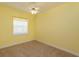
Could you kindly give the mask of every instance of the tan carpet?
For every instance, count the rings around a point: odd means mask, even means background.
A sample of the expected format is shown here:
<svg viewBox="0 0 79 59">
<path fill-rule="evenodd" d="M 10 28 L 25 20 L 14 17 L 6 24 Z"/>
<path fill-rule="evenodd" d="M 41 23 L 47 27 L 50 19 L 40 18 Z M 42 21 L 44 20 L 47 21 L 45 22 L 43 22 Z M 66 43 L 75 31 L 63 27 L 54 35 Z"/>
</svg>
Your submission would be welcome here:
<svg viewBox="0 0 79 59">
<path fill-rule="evenodd" d="M 10 57 L 75 57 L 75 55 L 73 55 L 64 51 L 62 51 L 53 47 L 47 45 L 42 43 L 35 40 L 33 41 L 27 42 L 23 44 L 18 45 L 6 48 L 0 50 L 0 56 L 3 57 L 3 56 Z"/>
</svg>

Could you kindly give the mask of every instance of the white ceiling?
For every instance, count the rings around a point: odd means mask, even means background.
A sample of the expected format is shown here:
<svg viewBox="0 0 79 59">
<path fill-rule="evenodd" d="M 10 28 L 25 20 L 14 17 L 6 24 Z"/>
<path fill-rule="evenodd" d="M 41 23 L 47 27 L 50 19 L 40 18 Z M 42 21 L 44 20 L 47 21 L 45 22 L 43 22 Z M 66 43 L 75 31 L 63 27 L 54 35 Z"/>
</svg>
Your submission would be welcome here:
<svg viewBox="0 0 79 59">
<path fill-rule="evenodd" d="M 40 8 L 40 13 L 44 12 L 52 8 L 54 8 L 64 3 L 58 2 L 7 2 L 5 3 L 13 7 L 23 10 L 27 12 L 29 12 L 29 8 L 35 7 Z"/>
</svg>

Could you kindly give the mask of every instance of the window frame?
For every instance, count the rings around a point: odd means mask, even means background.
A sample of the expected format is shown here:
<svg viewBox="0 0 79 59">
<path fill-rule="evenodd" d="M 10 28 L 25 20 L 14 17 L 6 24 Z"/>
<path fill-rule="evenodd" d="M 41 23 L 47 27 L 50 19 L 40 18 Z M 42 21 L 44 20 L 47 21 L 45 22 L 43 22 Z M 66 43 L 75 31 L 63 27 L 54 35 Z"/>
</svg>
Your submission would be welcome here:
<svg viewBox="0 0 79 59">
<path fill-rule="evenodd" d="M 18 17 L 14 17 L 12 18 L 13 24 L 12 23 L 13 27 L 13 33 L 11 34 L 16 35 L 25 35 L 29 33 L 29 22 L 27 18 Z M 16 19 L 16 18 L 20 20 L 17 21 L 26 21 L 27 26 L 26 24 L 27 28 L 26 26 L 27 29 L 25 33 L 20 32 L 19 34 L 17 31 L 14 31 L 14 27 L 15 29 L 14 24 L 14 20 L 17 20 Z M 16 32 L 18 33 L 15 33 Z M 15 19 L 14 19 L 14 18 L 15 18 Z"/>
</svg>

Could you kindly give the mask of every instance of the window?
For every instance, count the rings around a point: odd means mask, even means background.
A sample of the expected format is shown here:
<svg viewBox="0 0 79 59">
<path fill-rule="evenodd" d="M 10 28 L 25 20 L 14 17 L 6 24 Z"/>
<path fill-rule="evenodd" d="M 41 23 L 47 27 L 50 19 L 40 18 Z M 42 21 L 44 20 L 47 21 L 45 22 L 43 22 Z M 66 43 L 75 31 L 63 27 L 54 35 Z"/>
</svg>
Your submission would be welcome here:
<svg viewBox="0 0 79 59">
<path fill-rule="evenodd" d="M 13 20 L 13 34 L 16 35 L 27 34 L 28 32 L 28 23 L 27 19 L 18 18 L 14 17 Z"/>
</svg>

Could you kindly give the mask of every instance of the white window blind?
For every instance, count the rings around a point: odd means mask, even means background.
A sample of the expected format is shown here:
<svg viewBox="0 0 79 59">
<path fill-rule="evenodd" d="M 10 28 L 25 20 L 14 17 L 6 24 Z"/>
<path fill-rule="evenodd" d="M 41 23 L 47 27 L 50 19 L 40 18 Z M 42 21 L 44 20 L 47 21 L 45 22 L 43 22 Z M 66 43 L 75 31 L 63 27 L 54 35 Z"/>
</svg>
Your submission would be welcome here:
<svg viewBox="0 0 79 59">
<path fill-rule="evenodd" d="M 28 23 L 27 19 L 18 18 L 14 17 L 13 20 L 13 34 L 16 35 L 27 34 L 28 32 Z"/>
</svg>

